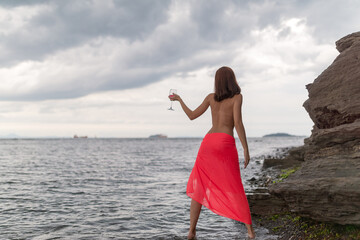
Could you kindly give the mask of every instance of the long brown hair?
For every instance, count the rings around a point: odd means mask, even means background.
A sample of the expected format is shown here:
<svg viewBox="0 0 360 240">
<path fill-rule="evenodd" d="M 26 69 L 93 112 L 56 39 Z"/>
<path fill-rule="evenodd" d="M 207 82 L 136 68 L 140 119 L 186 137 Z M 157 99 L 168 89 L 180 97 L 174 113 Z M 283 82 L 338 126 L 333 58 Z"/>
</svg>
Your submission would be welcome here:
<svg viewBox="0 0 360 240">
<path fill-rule="evenodd" d="M 215 92 L 214 99 L 219 102 L 225 99 L 230 98 L 237 94 L 240 94 L 241 90 L 236 80 L 235 74 L 231 68 L 225 66 L 220 68 L 216 71 L 215 78 Z"/>
</svg>

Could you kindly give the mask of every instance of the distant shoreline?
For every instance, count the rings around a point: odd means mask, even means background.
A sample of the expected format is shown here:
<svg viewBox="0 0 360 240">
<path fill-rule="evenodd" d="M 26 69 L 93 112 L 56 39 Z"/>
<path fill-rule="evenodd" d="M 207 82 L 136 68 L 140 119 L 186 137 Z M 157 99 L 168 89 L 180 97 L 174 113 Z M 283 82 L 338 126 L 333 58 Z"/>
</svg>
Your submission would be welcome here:
<svg viewBox="0 0 360 240">
<path fill-rule="evenodd" d="M 293 135 L 286 133 L 272 133 L 270 134 L 265 135 L 262 137 L 306 137 L 304 136 Z"/>
</svg>

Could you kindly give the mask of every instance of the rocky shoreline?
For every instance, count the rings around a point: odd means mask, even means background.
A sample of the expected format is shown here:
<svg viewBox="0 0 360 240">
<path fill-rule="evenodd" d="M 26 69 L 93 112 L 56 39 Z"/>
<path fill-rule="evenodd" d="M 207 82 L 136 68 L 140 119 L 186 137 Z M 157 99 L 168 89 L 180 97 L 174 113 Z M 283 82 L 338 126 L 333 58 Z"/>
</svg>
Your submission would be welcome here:
<svg viewBox="0 0 360 240">
<path fill-rule="evenodd" d="M 309 99 L 305 101 L 304 106 L 314 123 L 311 136 L 304 140 L 304 145 L 284 151 L 283 157 L 265 159 L 263 166 L 264 171 L 260 179 L 251 179 L 250 183 L 258 187 L 248 195 L 249 205 L 258 223 L 266 225 L 281 239 L 360 239 L 360 31 L 344 37 L 335 43 L 340 53 L 333 63 L 317 77 L 313 83 L 306 86 L 309 93 Z"/>
<path fill-rule="evenodd" d="M 301 161 L 295 161 L 291 159 L 292 153 L 294 153 L 298 147 L 294 147 L 292 148 L 281 148 L 277 149 L 277 154 L 274 156 L 266 156 L 263 162 L 262 173 L 258 178 L 253 177 L 248 181 L 254 190 L 248 193 L 247 196 L 251 210 L 252 214 L 259 216 L 266 216 L 283 212 L 287 212 L 288 208 L 285 202 L 280 198 L 274 195 L 269 192 L 269 187 L 273 184 L 277 182 L 282 181 L 285 176 L 281 174 L 286 174 L 286 169 L 290 170 L 299 166 Z"/>
<path fill-rule="evenodd" d="M 264 158 L 262 174 L 257 178 L 253 178 L 249 180 L 249 184 L 253 187 L 253 191 L 248 193 L 247 196 L 253 217 L 253 222 L 257 225 L 267 228 L 271 234 L 278 236 L 278 240 L 322 239 L 344 240 L 351 239 L 360 239 L 360 226 L 352 225 L 340 225 L 333 223 L 316 221 L 309 218 L 303 217 L 298 214 L 291 211 L 284 200 L 269 192 L 269 187 L 286 180 L 290 175 L 298 170 L 301 164 L 301 159 L 303 147 L 279 148 L 275 156 L 268 156 Z"/>
</svg>

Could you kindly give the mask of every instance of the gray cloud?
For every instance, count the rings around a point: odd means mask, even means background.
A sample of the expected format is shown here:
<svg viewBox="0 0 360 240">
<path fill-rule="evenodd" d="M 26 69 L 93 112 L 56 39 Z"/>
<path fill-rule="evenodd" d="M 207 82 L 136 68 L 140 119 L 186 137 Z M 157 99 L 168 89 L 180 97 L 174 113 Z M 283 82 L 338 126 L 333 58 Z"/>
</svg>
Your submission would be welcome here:
<svg viewBox="0 0 360 240">
<path fill-rule="evenodd" d="M 17 31 L 6 36 L 0 38 L 0 45 L 9 50 L 9 54 L 0 56 L 0 63 L 3 65 L 11 65 L 24 60 L 43 60 L 43 58 L 57 51 L 83 44 L 90 39 L 100 37 L 110 36 L 122 38 L 132 41 L 145 39 L 158 25 L 167 19 L 167 10 L 170 2 L 158 0 L 152 1 L 134 1 L 130 0 L 114 1 L 101 0 L 91 1 L 78 1 L 67 0 L 63 1 L 8 1 L 4 5 L 19 6 L 21 2 L 32 5 L 41 4 L 44 6 L 40 14 L 29 19 L 25 26 Z"/>
<path fill-rule="evenodd" d="M 176 73 L 185 75 L 189 72 L 205 66 L 213 66 L 226 65 L 237 56 L 231 47 L 253 45 L 257 41 L 250 36 L 253 29 L 263 29 L 269 26 L 278 27 L 284 18 L 305 18 L 309 26 L 314 28 L 314 37 L 321 42 L 333 42 L 353 29 L 355 25 L 347 24 L 360 19 L 356 13 L 353 1 L 289 1 L 194 1 L 135 1 L 131 0 L 115 1 L 77 1 L 67 0 L 65 1 L 1 1 L 0 6 L 14 12 L 19 5 L 31 8 L 42 6 L 34 16 L 27 20 L 24 26 L 6 35 L 0 33 L 0 49 L 6 49 L 6 53 L 0 55 L 0 69 L 14 67 L 27 61 L 34 61 L 39 63 L 28 69 L 34 70 L 38 68 L 40 73 L 32 80 L 37 83 L 28 91 L 9 92 L 0 90 L 2 100 L 34 100 L 74 98 L 101 91 L 134 88 L 158 81 Z M 290 32 L 285 29 L 278 37 L 285 38 Z M 246 61 L 241 68 L 241 72 L 246 72 Z M 306 55 L 297 56 L 305 59 L 311 56 Z M 344 23 L 342 16 L 349 21 Z M 333 13 L 337 18 L 329 17 Z"/>
<path fill-rule="evenodd" d="M 16 0 L 18 1 L 10 0 L 3 0 L 0 2 L 0 6 L 7 7 L 14 7 L 23 6 L 36 5 L 44 3 L 48 3 L 50 1 L 48 0 Z"/>
</svg>

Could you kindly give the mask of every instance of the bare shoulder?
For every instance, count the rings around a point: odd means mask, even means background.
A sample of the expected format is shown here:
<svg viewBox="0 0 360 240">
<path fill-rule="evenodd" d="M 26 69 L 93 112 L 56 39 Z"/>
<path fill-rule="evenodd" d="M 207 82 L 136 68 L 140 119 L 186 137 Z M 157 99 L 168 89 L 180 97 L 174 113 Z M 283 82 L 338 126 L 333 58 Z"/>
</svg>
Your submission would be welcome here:
<svg viewBox="0 0 360 240">
<path fill-rule="evenodd" d="M 236 109 L 241 109 L 242 105 L 242 100 L 243 98 L 241 93 L 238 94 L 234 96 L 234 100 L 233 107 Z"/>
<path fill-rule="evenodd" d="M 235 100 L 235 102 L 240 103 L 241 105 L 243 97 L 241 93 L 240 93 L 238 94 L 237 94 L 234 96 Z"/>
<path fill-rule="evenodd" d="M 212 101 L 210 100 L 214 99 L 214 95 L 216 94 L 212 93 L 209 93 L 206 97 L 207 102 L 208 101 Z"/>
</svg>

